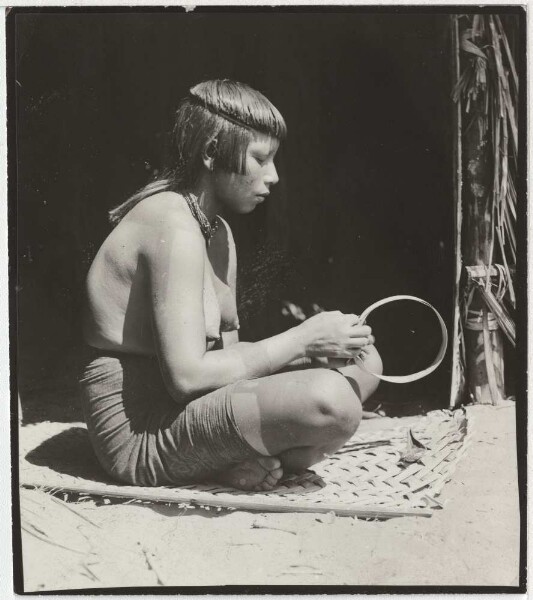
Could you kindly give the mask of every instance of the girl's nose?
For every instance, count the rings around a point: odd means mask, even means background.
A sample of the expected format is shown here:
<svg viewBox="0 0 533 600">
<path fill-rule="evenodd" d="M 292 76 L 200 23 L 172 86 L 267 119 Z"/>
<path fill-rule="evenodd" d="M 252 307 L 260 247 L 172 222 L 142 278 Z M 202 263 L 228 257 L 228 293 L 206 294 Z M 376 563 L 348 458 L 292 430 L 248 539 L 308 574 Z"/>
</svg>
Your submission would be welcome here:
<svg viewBox="0 0 533 600">
<path fill-rule="evenodd" d="M 274 185 L 278 183 L 279 179 L 279 177 L 274 163 L 272 161 L 267 172 L 264 179 L 266 184 L 267 183 L 270 185 Z"/>
</svg>

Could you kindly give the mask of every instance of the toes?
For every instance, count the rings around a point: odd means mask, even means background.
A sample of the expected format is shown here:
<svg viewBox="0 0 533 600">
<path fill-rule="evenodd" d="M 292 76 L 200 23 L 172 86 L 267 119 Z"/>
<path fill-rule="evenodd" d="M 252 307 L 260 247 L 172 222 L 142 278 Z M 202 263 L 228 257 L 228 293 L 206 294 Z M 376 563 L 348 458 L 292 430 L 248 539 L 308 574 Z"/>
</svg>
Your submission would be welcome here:
<svg viewBox="0 0 533 600">
<path fill-rule="evenodd" d="M 305 478 L 306 479 L 303 479 L 298 482 L 304 489 L 308 489 L 312 487 L 315 487 L 315 484 L 311 481 L 309 479 Z"/>
<path fill-rule="evenodd" d="M 322 477 L 318 475 L 314 475 L 316 476 L 312 478 L 313 483 L 316 485 L 317 485 L 322 488 L 326 487 L 326 483 Z"/>
<path fill-rule="evenodd" d="M 275 488 L 279 481 L 279 477 L 275 477 L 268 473 L 263 481 L 254 487 L 254 491 L 270 491 Z"/>
<path fill-rule="evenodd" d="M 320 487 L 325 487 L 325 482 L 321 476 L 311 471 L 309 471 L 307 475 L 307 481 L 311 482 L 312 484 L 316 484 L 322 486 Z"/>
<path fill-rule="evenodd" d="M 270 472 L 277 469 L 281 467 L 281 462 L 277 457 L 265 456 L 257 458 L 257 462 L 265 469 Z"/>
<path fill-rule="evenodd" d="M 267 484 L 269 483 L 263 482 L 262 483 L 255 487 L 254 490 L 255 491 L 270 491 L 276 486 L 272 485 Z"/>
<path fill-rule="evenodd" d="M 265 483 L 269 485 L 274 486 L 276 485 L 279 479 L 279 477 L 275 477 L 270 474 L 266 476 L 263 483 Z"/>
<path fill-rule="evenodd" d="M 250 460 L 236 465 L 225 473 L 222 480 L 232 486 L 245 491 L 270 491 L 278 484 L 283 472 L 279 458 L 266 456 L 254 460 Z"/>
<path fill-rule="evenodd" d="M 277 468 L 275 469 L 270 471 L 269 475 L 278 480 L 282 477 L 283 473 L 283 469 L 281 468 Z"/>
</svg>

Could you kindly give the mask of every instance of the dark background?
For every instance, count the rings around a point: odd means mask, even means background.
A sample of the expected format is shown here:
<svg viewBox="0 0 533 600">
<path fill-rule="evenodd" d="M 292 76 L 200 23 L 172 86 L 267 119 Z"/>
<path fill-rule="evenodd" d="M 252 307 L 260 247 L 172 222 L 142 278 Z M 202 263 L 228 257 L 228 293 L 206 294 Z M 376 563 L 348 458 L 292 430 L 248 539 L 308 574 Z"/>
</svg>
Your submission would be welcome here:
<svg viewBox="0 0 533 600">
<path fill-rule="evenodd" d="M 79 320 L 84 278 L 93 256 L 109 231 L 106 212 L 148 181 L 160 167 L 175 106 L 190 86 L 204 79 L 226 77 L 243 81 L 264 92 L 283 113 L 290 135 L 278 156 L 281 181 L 268 201 L 249 216 L 232 219 L 239 256 L 239 304 L 243 339 L 256 339 L 278 332 L 293 323 L 281 314 L 281 300 L 291 300 L 307 312 L 314 301 L 325 308 L 357 313 L 384 296 L 403 293 L 424 297 L 440 311 L 452 333 L 454 254 L 450 16 L 437 14 L 289 13 L 141 13 L 24 13 L 15 15 L 16 61 L 15 71 L 18 246 L 18 382 L 26 418 L 52 418 L 57 420 L 78 418 L 75 396 L 76 361 L 81 345 Z M 370 318 L 388 374 L 413 372 L 430 364 L 441 340 L 437 323 L 429 311 L 409 302 L 383 308 Z M 434 374 L 412 385 L 381 385 L 380 400 L 398 408 L 414 403 L 418 410 L 448 406 L 451 354 Z"/>
</svg>

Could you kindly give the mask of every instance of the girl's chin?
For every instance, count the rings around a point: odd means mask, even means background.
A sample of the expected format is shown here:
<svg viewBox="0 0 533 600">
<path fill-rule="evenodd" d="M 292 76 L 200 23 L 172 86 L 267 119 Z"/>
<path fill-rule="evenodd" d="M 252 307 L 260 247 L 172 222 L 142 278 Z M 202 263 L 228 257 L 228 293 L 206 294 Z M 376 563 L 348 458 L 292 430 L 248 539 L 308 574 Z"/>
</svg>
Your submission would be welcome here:
<svg viewBox="0 0 533 600">
<path fill-rule="evenodd" d="M 261 202 L 253 200 L 243 203 L 235 204 L 227 206 L 228 211 L 234 214 L 244 215 L 253 212 L 258 206 Z"/>
<path fill-rule="evenodd" d="M 248 214 L 252 212 L 257 208 L 257 204 L 255 202 L 254 204 L 250 204 L 240 208 L 237 212 L 239 213 L 237 214 Z"/>
</svg>

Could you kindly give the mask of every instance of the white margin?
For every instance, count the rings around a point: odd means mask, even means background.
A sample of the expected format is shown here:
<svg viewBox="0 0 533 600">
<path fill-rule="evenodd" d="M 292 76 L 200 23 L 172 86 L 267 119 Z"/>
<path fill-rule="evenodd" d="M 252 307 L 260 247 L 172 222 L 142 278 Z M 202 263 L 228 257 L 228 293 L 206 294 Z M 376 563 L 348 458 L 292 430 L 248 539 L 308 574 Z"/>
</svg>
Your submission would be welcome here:
<svg viewBox="0 0 533 600">
<path fill-rule="evenodd" d="M 0 167 L 2 174 L 0 181 L 0 319 L 5 325 L 0 340 L 0 432 L 0 599 L 10 600 L 18 597 L 13 593 L 13 583 L 11 531 L 11 481 L 10 436 L 9 342 L 8 329 L 9 316 L 8 297 L 7 196 L 7 148 L 6 103 L 5 5 L 4 16 L 0 24 L 0 105 L 3 109 L 0 127 Z M 527 19 L 527 59 L 528 105 L 533 104 L 533 86 L 531 66 L 532 32 L 531 0 L 519 2 L 506 0 L 486 0 L 482 2 L 471 0 L 450 1 L 394 0 L 372 2 L 356 0 L 330 0 L 326 2 L 316 2 L 312 0 L 293 0 L 289 2 L 277 0 L 250 2 L 243 0 L 188 0 L 177 2 L 166 0 L 102 0 L 90 1 L 78 0 L 74 2 L 46 0 L 11 0 L 9 7 L 30 7 L 61 6 L 65 7 L 106 6 L 140 7 L 175 6 L 191 7 L 204 6 L 343 6 L 440 6 L 446 11 L 450 5 L 489 6 L 526 6 L 528 10 Z M 467 600 L 479 598 L 509 600 L 513 598 L 525 598 L 528 594 L 453 594 L 453 600 Z M 533 290 L 533 251 L 530 243 L 528 247 L 528 318 L 533 319 L 530 309 Z M 532 111 L 528 110 L 528 138 L 527 153 L 528 193 L 530 193 L 530 175 L 533 162 L 533 152 L 531 144 L 532 120 Z M 533 363 L 533 343 L 531 337 L 533 327 L 530 320 L 528 330 L 528 365 Z M 528 234 L 533 234 L 533 210 L 529 199 L 528 204 Z M 113 598 L 117 600 L 127 600 L 132 595 L 98 595 L 97 598 Z M 529 411 L 528 439 L 532 441 L 533 425 L 533 412 Z M 422 600 L 436 598 L 444 595 L 418 594 L 412 598 Z M 51 599 L 81 598 L 81 595 L 42 596 Z M 533 504 L 528 500 L 528 522 L 533 523 Z M 533 389 L 533 365 L 528 374 L 528 390 Z M 142 598 L 175 598 L 175 595 L 143 595 Z M 324 596 L 326 598 L 352 598 L 358 596 L 344 594 Z M 529 578 L 533 578 L 533 562 L 528 555 L 528 565 Z M 180 599 L 196 600 L 199 596 L 180 595 Z M 243 595 L 239 597 L 254 600 L 257 596 Z M 321 596 L 298 596 L 311 600 Z M 529 464 L 528 479 L 533 472 Z M 528 408 L 533 407 L 528 395 Z M 375 599 L 389 596 L 374 595 Z M 229 600 L 237 596 L 226 596 Z"/>
</svg>

